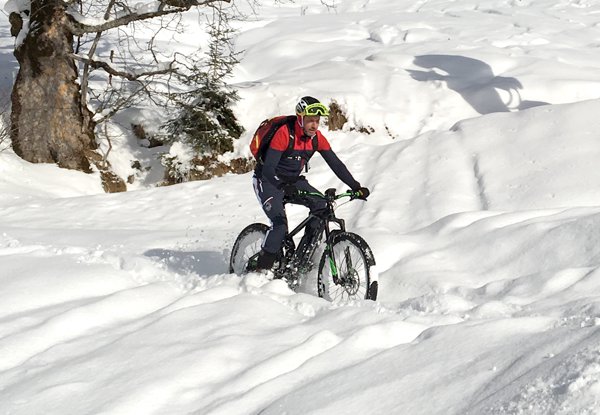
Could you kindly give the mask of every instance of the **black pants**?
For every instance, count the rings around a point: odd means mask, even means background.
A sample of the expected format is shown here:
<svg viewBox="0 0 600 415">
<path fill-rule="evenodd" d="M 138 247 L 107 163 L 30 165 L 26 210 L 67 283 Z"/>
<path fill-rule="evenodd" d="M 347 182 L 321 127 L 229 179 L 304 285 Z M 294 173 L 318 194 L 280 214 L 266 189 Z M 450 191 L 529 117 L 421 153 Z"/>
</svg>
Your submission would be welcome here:
<svg viewBox="0 0 600 415">
<path fill-rule="evenodd" d="M 271 226 L 268 232 L 262 247 L 264 251 L 271 253 L 277 253 L 280 249 L 283 241 L 288 231 L 288 224 L 284 206 L 284 192 L 276 187 L 268 181 L 255 175 L 253 178 L 254 189 L 263 210 L 271 222 Z M 303 200 L 299 200 L 287 203 L 301 204 L 309 208 L 310 212 L 313 213 L 326 209 L 326 203 L 324 199 L 316 197 L 306 196 Z M 300 176 L 296 182 L 294 183 L 299 190 L 310 192 L 320 192 L 307 182 L 304 176 Z M 318 220 L 314 219 L 307 224 L 307 232 L 310 232 L 319 226 Z"/>
</svg>

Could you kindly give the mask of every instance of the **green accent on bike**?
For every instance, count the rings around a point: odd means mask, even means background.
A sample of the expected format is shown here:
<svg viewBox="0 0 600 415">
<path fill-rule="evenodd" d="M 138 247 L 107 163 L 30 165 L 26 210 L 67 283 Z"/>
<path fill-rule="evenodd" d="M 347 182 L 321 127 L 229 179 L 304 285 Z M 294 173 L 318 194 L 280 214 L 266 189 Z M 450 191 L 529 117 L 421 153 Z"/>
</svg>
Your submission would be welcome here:
<svg viewBox="0 0 600 415">
<path fill-rule="evenodd" d="M 325 198 L 325 195 L 319 192 L 311 192 L 299 190 L 298 193 L 301 196 L 315 196 L 323 198 Z M 335 198 L 336 200 L 345 197 L 351 197 L 355 196 L 356 192 L 350 191 L 342 193 L 336 195 Z"/>
<path fill-rule="evenodd" d="M 375 264 L 372 252 L 366 243 L 359 235 L 346 231 L 344 220 L 335 216 L 335 200 L 345 197 L 354 199 L 358 193 L 350 190 L 336 195 L 336 188 L 329 188 L 325 193 L 305 191 L 300 191 L 299 195 L 323 198 L 327 203 L 327 210 L 315 216 L 323 221 L 318 229 L 318 233 L 310 237 L 306 242 L 307 249 L 302 251 L 302 255 L 295 251 L 293 242 L 288 246 L 284 240 L 284 247 L 273 268 L 275 278 L 284 280 L 292 290 L 296 291 L 312 269 L 316 267 L 317 275 L 317 295 L 330 301 L 343 301 L 362 298 L 376 300 L 377 296 L 377 281 L 370 281 L 369 268 Z M 235 240 L 230 260 L 230 271 L 242 275 L 255 267 L 260 249 L 259 242 L 263 241 L 269 229 L 267 225 L 260 223 L 254 223 L 246 227 Z M 311 215 L 289 232 L 288 237 L 292 238 L 306 227 Z M 325 249 L 317 258 L 313 258 L 317 244 L 323 243 Z M 337 225 L 339 229 L 330 229 L 329 225 Z M 323 241 L 323 231 L 327 235 Z M 357 269 L 358 264 L 364 264 Z"/>
<path fill-rule="evenodd" d="M 346 192 L 336 195 L 336 199 L 342 198 L 343 197 L 353 197 L 355 194 L 355 192 L 351 191 L 350 192 Z"/>
<path fill-rule="evenodd" d="M 313 196 L 324 197 L 324 195 L 322 193 L 318 192 L 312 192 L 304 191 L 300 190 L 299 192 L 298 190 L 298 194 L 302 196 Z"/>
<path fill-rule="evenodd" d="M 329 258 L 330 269 L 331 269 L 333 279 L 338 277 L 338 271 L 336 266 L 332 255 L 330 255 Z"/>
<path fill-rule="evenodd" d="M 257 253 L 255 254 L 249 258 L 245 268 L 247 272 L 251 272 L 256 270 L 257 268 L 258 262 L 258 258 L 259 254 Z"/>
</svg>

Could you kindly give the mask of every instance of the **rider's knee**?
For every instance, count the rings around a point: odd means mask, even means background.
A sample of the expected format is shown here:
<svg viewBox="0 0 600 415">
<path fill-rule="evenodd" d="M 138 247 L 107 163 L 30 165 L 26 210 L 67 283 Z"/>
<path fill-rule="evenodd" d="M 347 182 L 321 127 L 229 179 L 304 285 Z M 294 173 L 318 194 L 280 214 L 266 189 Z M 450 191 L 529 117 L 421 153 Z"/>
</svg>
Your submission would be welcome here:
<svg viewBox="0 0 600 415">
<path fill-rule="evenodd" d="M 286 230 L 288 225 L 287 221 L 287 217 L 282 215 L 277 215 L 279 216 L 275 216 L 272 220 L 272 223 L 274 228 L 278 228 L 285 227 Z"/>
</svg>

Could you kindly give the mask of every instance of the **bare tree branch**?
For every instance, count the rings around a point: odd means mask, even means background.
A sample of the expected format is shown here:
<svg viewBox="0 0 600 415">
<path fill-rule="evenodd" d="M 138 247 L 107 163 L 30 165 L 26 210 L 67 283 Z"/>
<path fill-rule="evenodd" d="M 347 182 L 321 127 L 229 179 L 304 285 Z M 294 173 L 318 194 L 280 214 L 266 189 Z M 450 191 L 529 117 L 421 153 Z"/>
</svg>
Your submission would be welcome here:
<svg viewBox="0 0 600 415">
<path fill-rule="evenodd" d="M 156 10 L 138 13 L 134 11 L 101 24 L 95 25 L 85 24 L 76 20 L 73 16 L 69 16 L 69 20 L 66 24 L 71 33 L 75 35 L 82 35 L 88 33 L 95 33 L 104 31 L 118 27 L 127 25 L 132 22 L 149 19 L 175 13 L 180 13 L 188 10 L 194 6 L 207 6 L 212 4 L 222 2 L 229 3 L 233 0 L 162 0 Z M 171 8 L 164 8 L 168 6 Z"/>
<path fill-rule="evenodd" d="M 74 54 L 69 54 L 73 59 L 89 64 L 91 68 L 96 69 L 103 69 L 109 74 L 113 76 L 117 76 L 123 78 L 133 81 L 140 79 L 138 78 L 146 77 L 154 75 L 166 74 L 176 72 L 176 68 L 173 67 L 175 61 L 170 62 L 168 68 L 159 70 L 136 73 L 133 73 L 122 71 L 117 70 L 111 67 L 108 63 L 101 61 L 94 60 L 87 58 Z"/>
<path fill-rule="evenodd" d="M 87 109 L 87 104 L 88 82 L 90 70 L 90 61 L 93 57 L 96 51 L 97 46 L 99 42 L 102 32 L 97 32 L 91 47 L 88 53 L 88 61 L 84 65 L 81 84 L 82 85 L 81 92 L 81 102 L 83 118 L 83 128 L 86 129 L 90 127 L 90 119 L 89 112 L 85 110 Z M 114 5 L 117 0 L 110 0 L 108 5 L 104 14 L 104 20 L 108 19 L 110 15 L 110 12 Z"/>
<path fill-rule="evenodd" d="M 148 93 L 147 86 L 144 82 L 137 80 L 138 88 L 136 92 L 124 95 L 115 90 L 108 91 L 109 97 L 105 101 L 110 105 L 98 108 L 94 117 L 94 122 L 100 124 L 105 122 L 125 107 L 129 107 L 134 105 L 139 96 L 139 90 Z M 100 101 L 100 96 L 96 98 Z"/>
<path fill-rule="evenodd" d="M 0 108 L 0 152 L 4 151 L 9 147 L 10 133 L 10 123 L 9 110 L 4 108 Z"/>
</svg>

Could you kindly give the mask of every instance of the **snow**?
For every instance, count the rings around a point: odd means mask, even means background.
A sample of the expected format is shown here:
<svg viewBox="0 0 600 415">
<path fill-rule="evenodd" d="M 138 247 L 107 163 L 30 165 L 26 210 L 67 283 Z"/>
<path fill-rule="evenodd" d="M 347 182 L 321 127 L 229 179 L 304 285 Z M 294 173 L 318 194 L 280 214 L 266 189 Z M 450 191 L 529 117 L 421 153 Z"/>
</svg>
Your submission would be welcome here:
<svg viewBox="0 0 600 415">
<path fill-rule="evenodd" d="M 18 13 L 30 9 L 30 0 L 9 0 L 4 2 L 4 6 L 3 9 L 6 13 L 10 14 L 10 13 L 14 12 Z"/>
<path fill-rule="evenodd" d="M 235 151 L 243 154 L 256 124 L 268 116 L 291 112 L 298 97 L 311 94 L 328 103 L 333 98 L 348 112 L 349 124 L 340 132 L 323 131 L 356 178 L 373 191 L 367 202 L 356 201 L 337 207 L 349 229 L 362 235 L 374 251 L 380 282 L 379 300 L 332 304 L 307 292 L 292 293 L 283 283 L 254 274 L 241 277 L 227 273 L 228 256 L 237 233 L 249 223 L 266 220 L 252 192 L 250 173 L 167 187 L 153 187 L 147 181 L 125 194 L 103 194 L 97 174 L 91 175 L 23 161 L 8 149 L 0 155 L 0 413 L 21 414 L 459 414 L 596 414 L 600 410 L 600 175 L 597 169 L 600 93 L 600 6 L 596 1 L 406 0 L 343 0 L 328 8 L 319 0 L 264 4 L 249 22 L 240 22 L 236 47 L 244 53 L 232 79 L 242 97 L 234 109 L 247 131 Z M 307 178 L 318 188 L 344 188 L 317 155 Z M 114 123 L 113 154 L 120 169 L 126 171 L 127 130 Z M 306 211 L 302 207 L 289 208 L 290 223 L 299 223 Z M 0 54 L 4 70 L 17 70 L 9 52 Z M 153 113 L 133 108 L 130 115 L 137 119 Z M 3 37 L 0 47 L 8 52 L 13 40 Z M 187 49 L 199 37 L 191 31 Z M 359 127 L 374 129 L 372 134 L 360 133 Z M 22 4 L 11 0 L 4 9 Z"/>
<path fill-rule="evenodd" d="M 29 14 L 24 12 L 30 10 L 30 0 L 9 0 L 4 4 L 3 11 L 8 15 L 15 13 L 19 14 L 23 22 L 22 27 L 20 31 L 15 40 L 14 45 L 16 47 L 22 44 L 26 37 L 30 29 L 29 26 Z"/>
</svg>

